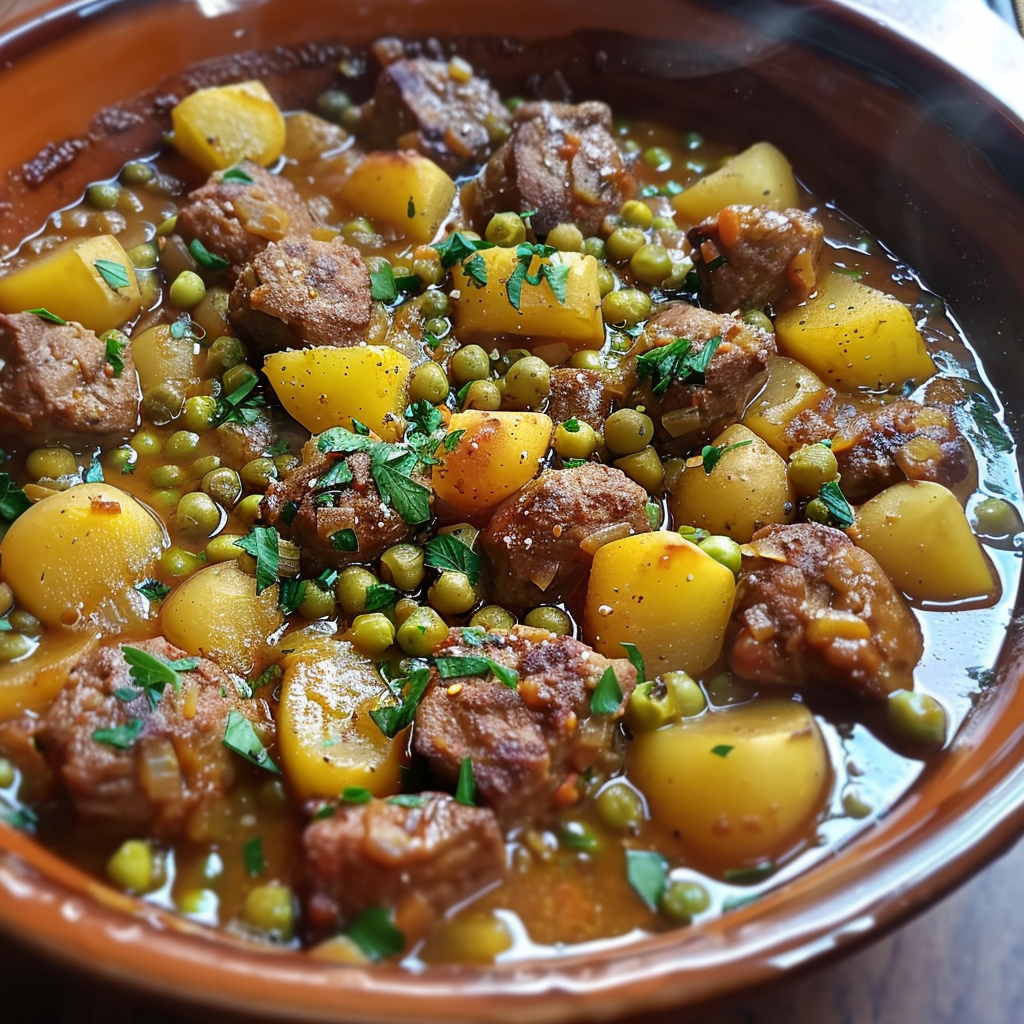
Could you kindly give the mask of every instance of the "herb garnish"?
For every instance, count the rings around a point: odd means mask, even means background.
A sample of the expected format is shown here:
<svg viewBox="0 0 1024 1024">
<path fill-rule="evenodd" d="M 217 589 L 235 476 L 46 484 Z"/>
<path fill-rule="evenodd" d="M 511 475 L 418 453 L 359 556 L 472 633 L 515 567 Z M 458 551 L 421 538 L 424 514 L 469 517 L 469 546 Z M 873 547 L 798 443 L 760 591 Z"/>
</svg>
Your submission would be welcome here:
<svg viewBox="0 0 1024 1024">
<path fill-rule="evenodd" d="M 409 405 L 405 410 L 405 417 L 409 424 L 409 431 L 414 432 L 418 431 L 425 434 L 432 434 L 443 426 L 444 419 L 440 411 L 432 404 L 425 399 L 421 399 Z"/>
<path fill-rule="evenodd" d="M 440 534 L 423 544 L 424 565 L 441 570 L 450 570 L 459 572 L 467 576 L 473 587 L 478 583 L 482 564 L 481 558 L 463 541 L 453 534 Z"/>
<path fill-rule="evenodd" d="M 345 528 L 331 534 L 328 539 L 332 549 L 347 552 L 355 552 L 359 550 L 358 545 L 358 538 L 353 528 Z"/>
<path fill-rule="evenodd" d="M 23 489 L 15 484 L 7 472 L 0 472 L 0 518 L 9 523 L 13 521 L 30 507 L 31 503 Z"/>
<path fill-rule="evenodd" d="M 721 342 L 721 337 L 717 335 L 706 342 L 699 352 L 692 352 L 693 343 L 687 338 L 678 338 L 666 345 L 652 349 L 638 356 L 636 366 L 640 382 L 651 378 L 653 395 L 660 397 L 664 395 L 673 381 L 703 384 L 703 376 Z"/>
<path fill-rule="evenodd" d="M 478 255 L 479 251 L 493 248 L 495 244 L 481 239 L 470 239 L 460 232 L 455 232 L 444 241 L 433 246 L 438 253 L 443 267 L 449 269 L 460 263 L 470 283 L 479 288 L 484 287 L 487 283 L 487 266 L 483 258 Z"/>
<path fill-rule="evenodd" d="M 473 765 L 471 757 L 466 756 L 461 763 L 454 798 L 456 802 L 469 806 L 476 806 L 476 789 L 473 771 Z"/>
<path fill-rule="evenodd" d="M 391 263 L 382 259 L 377 269 L 370 272 L 371 292 L 371 299 L 389 304 L 394 303 L 400 296 L 417 291 L 421 283 L 421 279 L 415 275 L 395 277 Z"/>
<path fill-rule="evenodd" d="M 37 816 L 29 807 L 22 807 L 11 809 L 0 807 L 0 820 L 9 826 L 24 831 L 31 831 L 37 824 Z"/>
<path fill-rule="evenodd" d="M 593 714 L 602 715 L 611 715 L 618 711 L 622 702 L 623 694 L 613 667 L 609 666 L 602 675 L 591 696 L 591 710 Z"/>
<path fill-rule="evenodd" d="M 620 645 L 624 650 L 629 661 L 636 671 L 637 675 L 637 685 L 641 684 L 646 681 L 645 668 L 645 664 L 643 656 L 636 645 L 630 642 L 621 642 Z"/>
<path fill-rule="evenodd" d="M 580 426 L 578 419 L 573 417 L 561 424 L 564 430 L 574 434 L 579 432 Z"/>
<path fill-rule="evenodd" d="M 400 696 L 401 703 L 385 707 L 370 710 L 369 716 L 387 738 L 392 739 L 412 723 L 416 710 L 430 680 L 429 668 L 421 667 L 412 671 L 409 676 L 389 684 L 393 692 Z"/>
<path fill-rule="evenodd" d="M 253 184 L 253 178 L 239 166 L 235 166 L 224 171 L 221 177 L 221 181 L 234 181 L 246 184 Z"/>
<path fill-rule="evenodd" d="M 129 675 L 138 690 L 133 695 L 131 699 L 144 693 L 151 707 L 156 707 L 166 686 L 171 684 L 175 692 L 179 692 L 181 688 L 181 678 L 179 673 L 193 670 L 198 666 L 200 658 L 190 657 L 169 661 L 154 656 L 139 648 L 123 645 L 121 649 L 124 658 L 129 667 Z"/>
<path fill-rule="evenodd" d="M 30 309 L 24 311 L 28 314 L 32 314 L 47 322 L 60 326 L 66 325 L 67 321 L 44 307 L 38 307 Z"/>
<path fill-rule="evenodd" d="M 718 463 L 722 456 L 727 452 L 750 445 L 754 442 L 751 438 L 737 442 L 722 446 L 706 445 L 702 448 L 701 455 L 702 464 L 705 474 L 709 475 Z"/>
<path fill-rule="evenodd" d="M 229 261 L 223 257 L 210 251 L 200 240 L 196 238 L 189 242 L 188 247 L 189 251 L 199 265 L 208 270 L 213 271 L 223 270 L 230 266 Z"/>
<path fill-rule="evenodd" d="M 265 865 L 265 860 L 262 842 L 260 836 L 255 836 L 245 842 L 242 849 L 242 853 L 247 875 L 251 877 L 257 877 L 263 872 Z"/>
<path fill-rule="evenodd" d="M 258 378 L 255 374 L 250 376 L 236 389 L 228 395 L 219 399 L 217 411 L 214 421 L 216 425 L 232 422 L 248 425 L 256 421 L 259 417 L 261 409 L 265 404 L 265 398 L 260 394 L 252 394 L 258 383 Z"/>
<path fill-rule="evenodd" d="M 720 744 L 712 748 L 710 752 L 714 755 L 724 759 L 728 756 L 734 748 L 734 745 Z"/>
<path fill-rule="evenodd" d="M 147 578 L 136 584 L 135 589 L 141 593 L 151 601 L 158 601 L 162 600 L 170 593 L 171 587 L 153 578 Z"/>
<path fill-rule="evenodd" d="M 127 338 L 120 331 L 110 331 L 105 336 L 105 361 L 110 365 L 115 378 L 120 378 L 124 369 L 124 351 L 127 344 Z"/>
<path fill-rule="evenodd" d="M 363 804 L 371 802 L 373 795 L 370 790 L 364 787 L 356 786 L 346 786 L 342 791 L 340 795 L 342 802 L 350 804 Z"/>
<path fill-rule="evenodd" d="M 524 282 L 537 288 L 546 279 L 558 303 L 564 304 L 566 300 L 569 265 L 563 262 L 558 250 L 552 246 L 530 243 L 521 243 L 516 248 L 517 263 L 506 284 L 506 294 L 511 305 L 519 312 L 520 308 L 522 287 Z M 535 256 L 550 262 L 541 262 L 536 273 L 531 275 L 528 270 Z"/>
<path fill-rule="evenodd" d="M 236 541 L 236 545 L 256 560 L 257 595 L 261 593 L 277 581 L 280 563 L 279 546 L 279 537 L 275 528 L 264 526 L 254 526 L 250 534 Z"/>
<path fill-rule="evenodd" d="M 96 742 L 121 750 L 127 750 L 132 746 L 146 724 L 142 718 L 134 718 L 127 723 L 111 727 L 97 729 L 92 734 L 92 739 Z"/>
<path fill-rule="evenodd" d="M 222 741 L 223 745 L 248 761 L 271 772 L 279 774 L 280 770 L 269 754 L 256 732 L 251 721 L 237 710 L 233 709 L 228 714 Z"/>
<path fill-rule="evenodd" d="M 828 482 L 821 487 L 817 496 L 827 508 L 829 525 L 842 529 L 846 529 L 853 525 L 855 518 L 852 508 L 843 494 L 837 481 L 833 480 Z"/>
<path fill-rule="evenodd" d="M 284 578 L 279 581 L 278 607 L 284 616 L 287 617 L 296 612 L 306 597 L 307 581 L 296 578 Z"/>
<path fill-rule="evenodd" d="M 652 910 L 656 910 L 667 885 L 668 863 L 662 855 L 654 851 L 626 849 L 626 871 L 629 884 Z"/>
<path fill-rule="evenodd" d="M 502 684 L 511 689 L 515 689 L 519 679 L 519 672 L 485 656 L 453 656 L 434 659 L 440 678 L 447 679 L 471 676 L 485 676 L 493 674 Z"/>
<path fill-rule="evenodd" d="M 380 905 L 369 908 L 357 917 L 348 930 L 348 936 L 370 960 L 375 962 L 385 957 L 400 953 L 405 947 L 405 935 L 394 923 L 390 911 Z"/>
<path fill-rule="evenodd" d="M 374 612 L 383 610 L 394 605 L 398 599 L 399 591 L 392 585 L 385 583 L 379 583 L 368 586 L 366 590 L 365 607 L 365 612 Z"/>
<path fill-rule="evenodd" d="M 119 262 L 103 258 L 93 261 L 93 265 L 106 283 L 113 290 L 130 287 L 130 280 L 126 268 Z"/>
<path fill-rule="evenodd" d="M 387 803 L 407 808 L 420 808 L 427 805 L 427 799 L 419 794 L 398 794 L 387 799 Z"/>
</svg>

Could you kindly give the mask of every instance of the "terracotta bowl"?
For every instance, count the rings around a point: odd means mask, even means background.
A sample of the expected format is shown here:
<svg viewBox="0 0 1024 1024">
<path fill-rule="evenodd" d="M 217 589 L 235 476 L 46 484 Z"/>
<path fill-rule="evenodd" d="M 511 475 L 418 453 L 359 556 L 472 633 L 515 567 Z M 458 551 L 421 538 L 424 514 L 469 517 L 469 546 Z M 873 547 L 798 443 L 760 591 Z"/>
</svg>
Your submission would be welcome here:
<svg viewBox="0 0 1024 1024">
<path fill-rule="evenodd" d="M 365 43 L 384 33 L 511 36 L 527 41 L 526 55 L 508 47 L 509 70 L 559 68 L 579 94 L 650 105 L 658 117 L 743 145 L 766 137 L 786 151 L 806 182 L 878 234 L 949 301 L 982 354 L 1015 430 L 1024 411 L 1024 357 L 1019 346 L 1024 305 L 1024 97 L 1006 95 L 1007 106 L 929 51 L 842 3 L 806 0 L 719 3 L 695 0 L 560 0 L 539 7 L 463 0 L 195 0 L 105 0 L 16 17 L 0 43 L 0 109 L 3 113 L 2 169 L 14 168 L 43 150 L 52 173 L 44 185 L 9 177 L 0 188 L 0 244 L 10 244 L 38 225 L 46 211 L 77 198 L 85 182 L 113 173 L 128 151 L 150 152 L 162 126 L 152 115 L 154 94 L 94 123 L 97 110 L 138 95 L 190 64 L 242 51 L 271 51 L 253 65 L 270 77 L 313 74 L 325 54 L 309 41 Z M 1024 639 L 1018 616 L 1009 628 L 992 697 L 973 712 L 945 757 L 882 820 L 813 869 L 757 901 L 703 925 L 596 952 L 482 968 L 437 968 L 416 975 L 393 968 L 361 969 L 268 950 L 217 936 L 114 893 L 13 830 L 0 826 L 0 926 L 25 943 L 106 978 L 216 1007 L 301 1019 L 397 1021 L 530 1021 L 597 1020 L 669 1006 L 700 1007 L 876 937 L 945 893 L 1007 847 L 1024 829 Z M 577 42 L 565 48 L 538 42 L 574 33 Z M 975 50 L 992 55 L 984 37 L 972 36 Z M 82 137 L 90 141 L 75 150 L 62 140 Z"/>
</svg>

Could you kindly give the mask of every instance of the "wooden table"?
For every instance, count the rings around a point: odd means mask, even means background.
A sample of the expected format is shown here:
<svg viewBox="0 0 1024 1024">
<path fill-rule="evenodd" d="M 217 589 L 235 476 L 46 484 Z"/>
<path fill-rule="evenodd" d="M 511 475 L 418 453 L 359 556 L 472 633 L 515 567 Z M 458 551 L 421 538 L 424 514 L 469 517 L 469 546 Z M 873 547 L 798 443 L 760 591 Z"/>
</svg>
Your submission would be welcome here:
<svg viewBox="0 0 1024 1024">
<path fill-rule="evenodd" d="M 851 956 L 788 981 L 774 989 L 696 1018 L 696 1024 L 1020 1024 L 1024 1017 L 1024 844 L 1020 844 L 949 898 L 892 935 Z M 72 1024 L 228 1024 L 224 1015 L 213 1016 L 185 1007 L 170 1007 L 72 974 L 0 937 L 0 1018 L 7 1024 Z M 908 26 L 913 33 L 941 46 L 957 41 L 949 56 L 989 75 L 996 86 L 1017 83 L 1017 109 L 1024 111 L 1024 63 L 1008 32 L 1006 46 L 977 52 L 976 19 L 994 18 L 979 0 L 850 0 Z M 0 12 L 6 13 L 24 4 L 26 0 L 0 0 Z M 678 1016 L 666 1015 L 655 1020 L 647 1016 L 642 1024 L 667 1024 Z"/>
</svg>

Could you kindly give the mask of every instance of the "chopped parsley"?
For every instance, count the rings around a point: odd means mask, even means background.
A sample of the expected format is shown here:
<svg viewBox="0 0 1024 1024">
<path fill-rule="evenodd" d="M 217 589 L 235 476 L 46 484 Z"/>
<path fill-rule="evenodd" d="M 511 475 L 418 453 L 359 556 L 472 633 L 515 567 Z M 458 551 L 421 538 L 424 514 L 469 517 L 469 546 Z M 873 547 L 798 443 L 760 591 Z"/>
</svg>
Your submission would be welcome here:
<svg viewBox="0 0 1024 1024">
<path fill-rule="evenodd" d="M 366 590 L 365 607 L 365 612 L 376 612 L 392 607 L 398 599 L 399 591 L 392 585 L 385 583 L 371 584 Z"/>
<path fill-rule="evenodd" d="M 620 645 L 624 650 L 629 661 L 636 671 L 637 675 L 637 685 L 641 684 L 646 681 L 645 668 L 645 664 L 643 656 L 635 644 L 628 642 L 621 642 Z"/>
<path fill-rule="evenodd" d="M 129 667 L 129 675 L 140 693 L 145 693 L 151 707 L 156 707 L 166 686 L 171 684 L 176 693 L 181 689 L 181 672 L 194 670 L 199 665 L 199 657 L 190 657 L 169 661 L 154 656 L 139 648 L 123 645 L 121 649 L 124 658 Z"/>
<path fill-rule="evenodd" d="M 278 606 L 284 616 L 288 617 L 299 609 L 306 596 L 307 582 L 297 578 L 285 578 L 280 580 Z"/>
<path fill-rule="evenodd" d="M 20 807 L 11 809 L 0 806 L 0 820 L 9 826 L 24 831 L 30 831 L 34 829 L 38 819 L 34 812 L 29 807 Z"/>
<path fill-rule="evenodd" d="M 421 667 L 413 670 L 409 675 L 390 684 L 393 692 L 402 695 L 398 704 L 370 710 L 369 715 L 380 730 L 387 738 L 392 739 L 412 724 L 416 710 L 430 680 L 429 668 Z"/>
<path fill-rule="evenodd" d="M 748 867 L 726 870 L 723 874 L 724 881 L 733 884 L 753 884 L 762 881 L 777 869 L 773 860 L 766 859 Z"/>
<path fill-rule="evenodd" d="M 521 293 L 524 282 L 536 288 L 546 280 L 558 302 L 563 305 L 566 300 L 569 265 L 563 262 L 558 250 L 552 246 L 530 243 L 521 243 L 516 248 L 517 263 L 506 283 L 506 292 L 509 303 L 519 312 L 521 305 Z M 531 275 L 528 270 L 535 256 L 550 262 L 541 262 L 536 273 Z"/>
<path fill-rule="evenodd" d="M 440 411 L 433 404 L 422 398 L 408 406 L 405 410 L 405 417 L 409 424 L 409 430 L 413 432 L 417 431 L 426 434 L 431 434 L 440 429 L 444 423 L 444 419 Z"/>
<path fill-rule="evenodd" d="M 668 864 L 663 856 L 655 851 L 626 849 L 626 869 L 627 879 L 631 887 L 652 910 L 656 910 L 667 886 Z"/>
<path fill-rule="evenodd" d="M 416 216 L 416 209 L 414 199 L 411 195 L 407 204 L 407 216 L 410 220 Z"/>
<path fill-rule="evenodd" d="M 332 549 L 347 552 L 355 552 L 359 550 L 358 545 L 358 539 L 355 531 L 351 528 L 345 528 L 331 534 L 328 538 Z"/>
<path fill-rule="evenodd" d="M 279 774 L 280 770 L 269 754 L 256 732 L 251 721 L 237 710 L 233 709 L 228 714 L 222 741 L 223 745 L 254 765 Z"/>
<path fill-rule="evenodd" d="M 483 258 L 479 256 L 479 251 L 493 248 L 495 244 L 481 239 L 472 239 L 459 232 L 455 232 L 444 241 L 433 246 L 438 253 L 443 267 L 448 270 L 459 263 L 469 282 L 476 287 L 481 288 L 487 285 L 487 266 Z"/>
<path fill-rule="evenodd" d="M 434 659 L 441 679 L 447 679 L 471 676 L 486 676 L 492 674 L 504 685 L 511 689 L 515 689 L 519 679 L 518 672 L 485 656 L 453 656 Z"/>
<path fill-rule="evenodd" d="M 727 452 L 750 445 L 754 442 L 751 438 L 731 444 L 722 446 L 706 445 L 702 448 L 701 457 L 703 469 L 708 476 L 711 473 L 723 455 Z"/>
<path fill-rule="evenodd" d="M 256 561 L 257 594 L 261 593 L 277 581 L 280 564 L 279 545 L 279 537 L 275 528 L 264 526 L 254 526 L 250 534 L 236 541 L 237 546 L 252 556 Z"/>
<path fill-rule="evenodd" d="M 9 523 L 13 521 L 30 507 L 31 503 L 23 489 L 15 484 L 7 472 L 0 472 L 0 518 Z"/>
<path fill-rule="evenodd" d="M 454 798 L 456 802 L 469 806 L 476 806 L 476 789 L 473 771 L 473 765 L 471 757 L 466 756 L 461 763 Z"/>
<path fill-rule="evenodd" d="M 370 790 L 364 787 L 356 786 L 346 786 L 342 791 L 340 795 L 342 802 L 350 804 L 365 804 L 371 802 L 373 795 Z"/>
<path fill-rule="evenodd" d="M 618 711 L 622 702 L 623 694 L 613 667 L 608 665 L 601 677 L 591 696 L 591 710 L 594 715 L 611 715 Z"/>
<path fill-rule="evenodd" d="M 219 271 L 227 268 L 231 265 L 228 260 L 223 257 L 208 250 L 204 244 L 198 239 L 193 239 L 188 245 L 189 251 L 199 265 L 210 271 Z"/>
<path fill-rule="evenodd" d="M 565 421 L 561 424 L 564 430 L 574 434 L 579 432 L 580 428 L 579 422 L 577 418 L 573 417 Z"/>
<path fill-rule="evenodd" d="M 221 177 L 221 181 L 233 181 L 245 184 L 253 184 L 253 178 L 239 166 L 235 166 L 224 171 Z"/>
<path fill-rule="evenodd" d="M 26 313 L 34 315 L 47 322 L 60 326 L 66 325 L 67 321 L 44 307 L 36 308 L 25 310 Z"/>
<path fill-rule="evenodd" d="M 265 859 L 262 841 L 259 836 L 255 836 L 245 842 L 242 849 L 243 860 L 247 875 L 251 877 L 258 877 L 263 871 L 265 867 Z"/>
<path fill-rule="evenodd" d="M 710 752 L 714 755 L 721 758 L 725 759 L 734 748 L 734 745 L 720 744 L 712 748 Z"/>
<path fill-rule="evenodd" d="M 414 275 L 395 277 L 391 263 L 382 259 L 377 269 L 370 272 L 371 292 L 371 299 L 389 304 L 396 302 L 400 297 L 418 290 L 421 284 L 420 278 Z"/>
<path fill-rule="evenodd" d="M 823 485 L 820 489 L 817 497 L 827 508 L 829 525 L 845 530 L 854 524 L 855 518 L 852 508 L 843 494 L 837 481 L 833 480 Z"/>
<path fill-rule="evenodd" d="M 473 587 L 478 583 L 483 560 L 465 542 L 453 534 L 440 534 L 423 544 L 424 565 L 441 570 L 450 570 L 459 572 L 467 576 Z"/>
<path fill-rule="evenodd" d="M 376 962 L 385 957 L 399 954 L 405 947 L 405 934 L 395 925 L 390 911 L 380 905 L 369 908 L 357 917 L 349 927 L 348 936 L 359 948 L 369 960 Z"/>
<path fill-rule="evenodd" d="M 428 802 L 427 798 L 417 794 L 398 794 L 387 799 L 387 803 L 409 809 L 425 807 Z"/>
<path fill-rule="evenodd" d="M 119 750 L 129 750 L 141 732 L 145 724 L 144 720 L 140 718 L 133 718 L 127 723 L 111 727 L 97 729 L 92 734 L 92 738 L 95 742 L 109 746 Z"/>
<path fill-rule="evenodd" d="M 249 426 L 259 418 L 262 407 L 266 404 L 263 395 L 253 392 L 258 383 L 258 377 L 253 373 L 240 386 L 228 395 L 219 399 L 214 421 L 216 425 L 234 422 Z"/>
<path fill-rule="evenodd" d="M 105 336 L 105 361 L 111 367 L 114 377 L 119 378 L 124 373 L 124 351 L 127 344 L 127 337 L 119 331 L 110 331 Z"/>
<path fill-rule="evenodd" d="M 126 269 L 121 263 L 107 259 L 98 259 L 93 261 L 93 265 L 106 283 L 112 290 L 116 290 L 129 287 L 131 282 Z"/>
<path fill-rule="evenodd" d="M 687 338 L 678 338 L 666 345 L 649 350 L 637 357 L 636 367 L 640 381 L 651 379 L 653 395 L 663 397 L 673 381 L 702 384 L 704 374 L 721 342 L 721 336 L 712 337 L 698 352 L 693 352 L 693 343 Z"/>
</svg>

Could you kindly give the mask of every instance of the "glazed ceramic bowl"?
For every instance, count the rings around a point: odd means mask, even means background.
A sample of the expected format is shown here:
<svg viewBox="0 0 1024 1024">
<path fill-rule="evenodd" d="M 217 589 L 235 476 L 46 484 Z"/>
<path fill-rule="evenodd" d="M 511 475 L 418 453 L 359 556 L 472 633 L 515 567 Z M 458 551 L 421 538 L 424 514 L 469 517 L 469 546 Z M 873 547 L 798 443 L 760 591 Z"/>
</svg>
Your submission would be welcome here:
<svg viewBox="0 0 1024 1024">
<path fill-rule="evenodd" d="M 44 213 L 78 197 L 85 182 L 111 174 L 129 154 L 151 152 L 162 128 L 159 80 L 197 62 L 240 52 L 262 53 L 242 64 L 279 84 L 324 68 L 326 39 L 363 43 L 383 34 L 516 36 L 525 45 L 507 48 L 509 74 L 557 69 L 583 95 L 650 104 L 659 116 L 741 145 L 766 137 L 788 153 L 807 184 L 883 237 L 956 311 L 981 353 L 1015 429 L 1024 410 L 1024 358 L 1019 347 L 1024 303 L 1024 92 L 1012 94 L 1014 60 L 1019 74 L 1024 60 L 1009 36 L 948 32 L 969 75 L 846 3 L 805 0 L 719 3 L 695 0 L 552 0 L 541 8 L 463 0 L 103 0 L 14 17 L 0 44 L 0 170 L 14 169 L 41 153 L 32 173 L 8 175 L 0 186 L 0 245 L 10 245 L 40 224 Z M 215 1007 L 300 1019 L 398 1021 L 592 1021 L 668 1006 L 698 1008 L 875 937 L 945 893 L 1009 845 L 1024 829 L 1024 635 L 1014 617 L 997 668 L 999 683 L 971 714 L 947 753 L 885 817 L 812 869 L 750 904 L 706 924 L 592 952 L 479 968 L 436 968 L 417 975 L 390 967 L 358 968 L 275 952 L 212 934 L 113 892 L 42 849 L 25 835 L 0 827 L 0 927 L 35 948 L 110 979 Z M 96 111 L 138 97 L 96 121 Z M 1003 94 L 1001 101 L 978 85 L 978 76 Z M 544 41 L 574 34 L 570 47 Z"/>
</svg>

